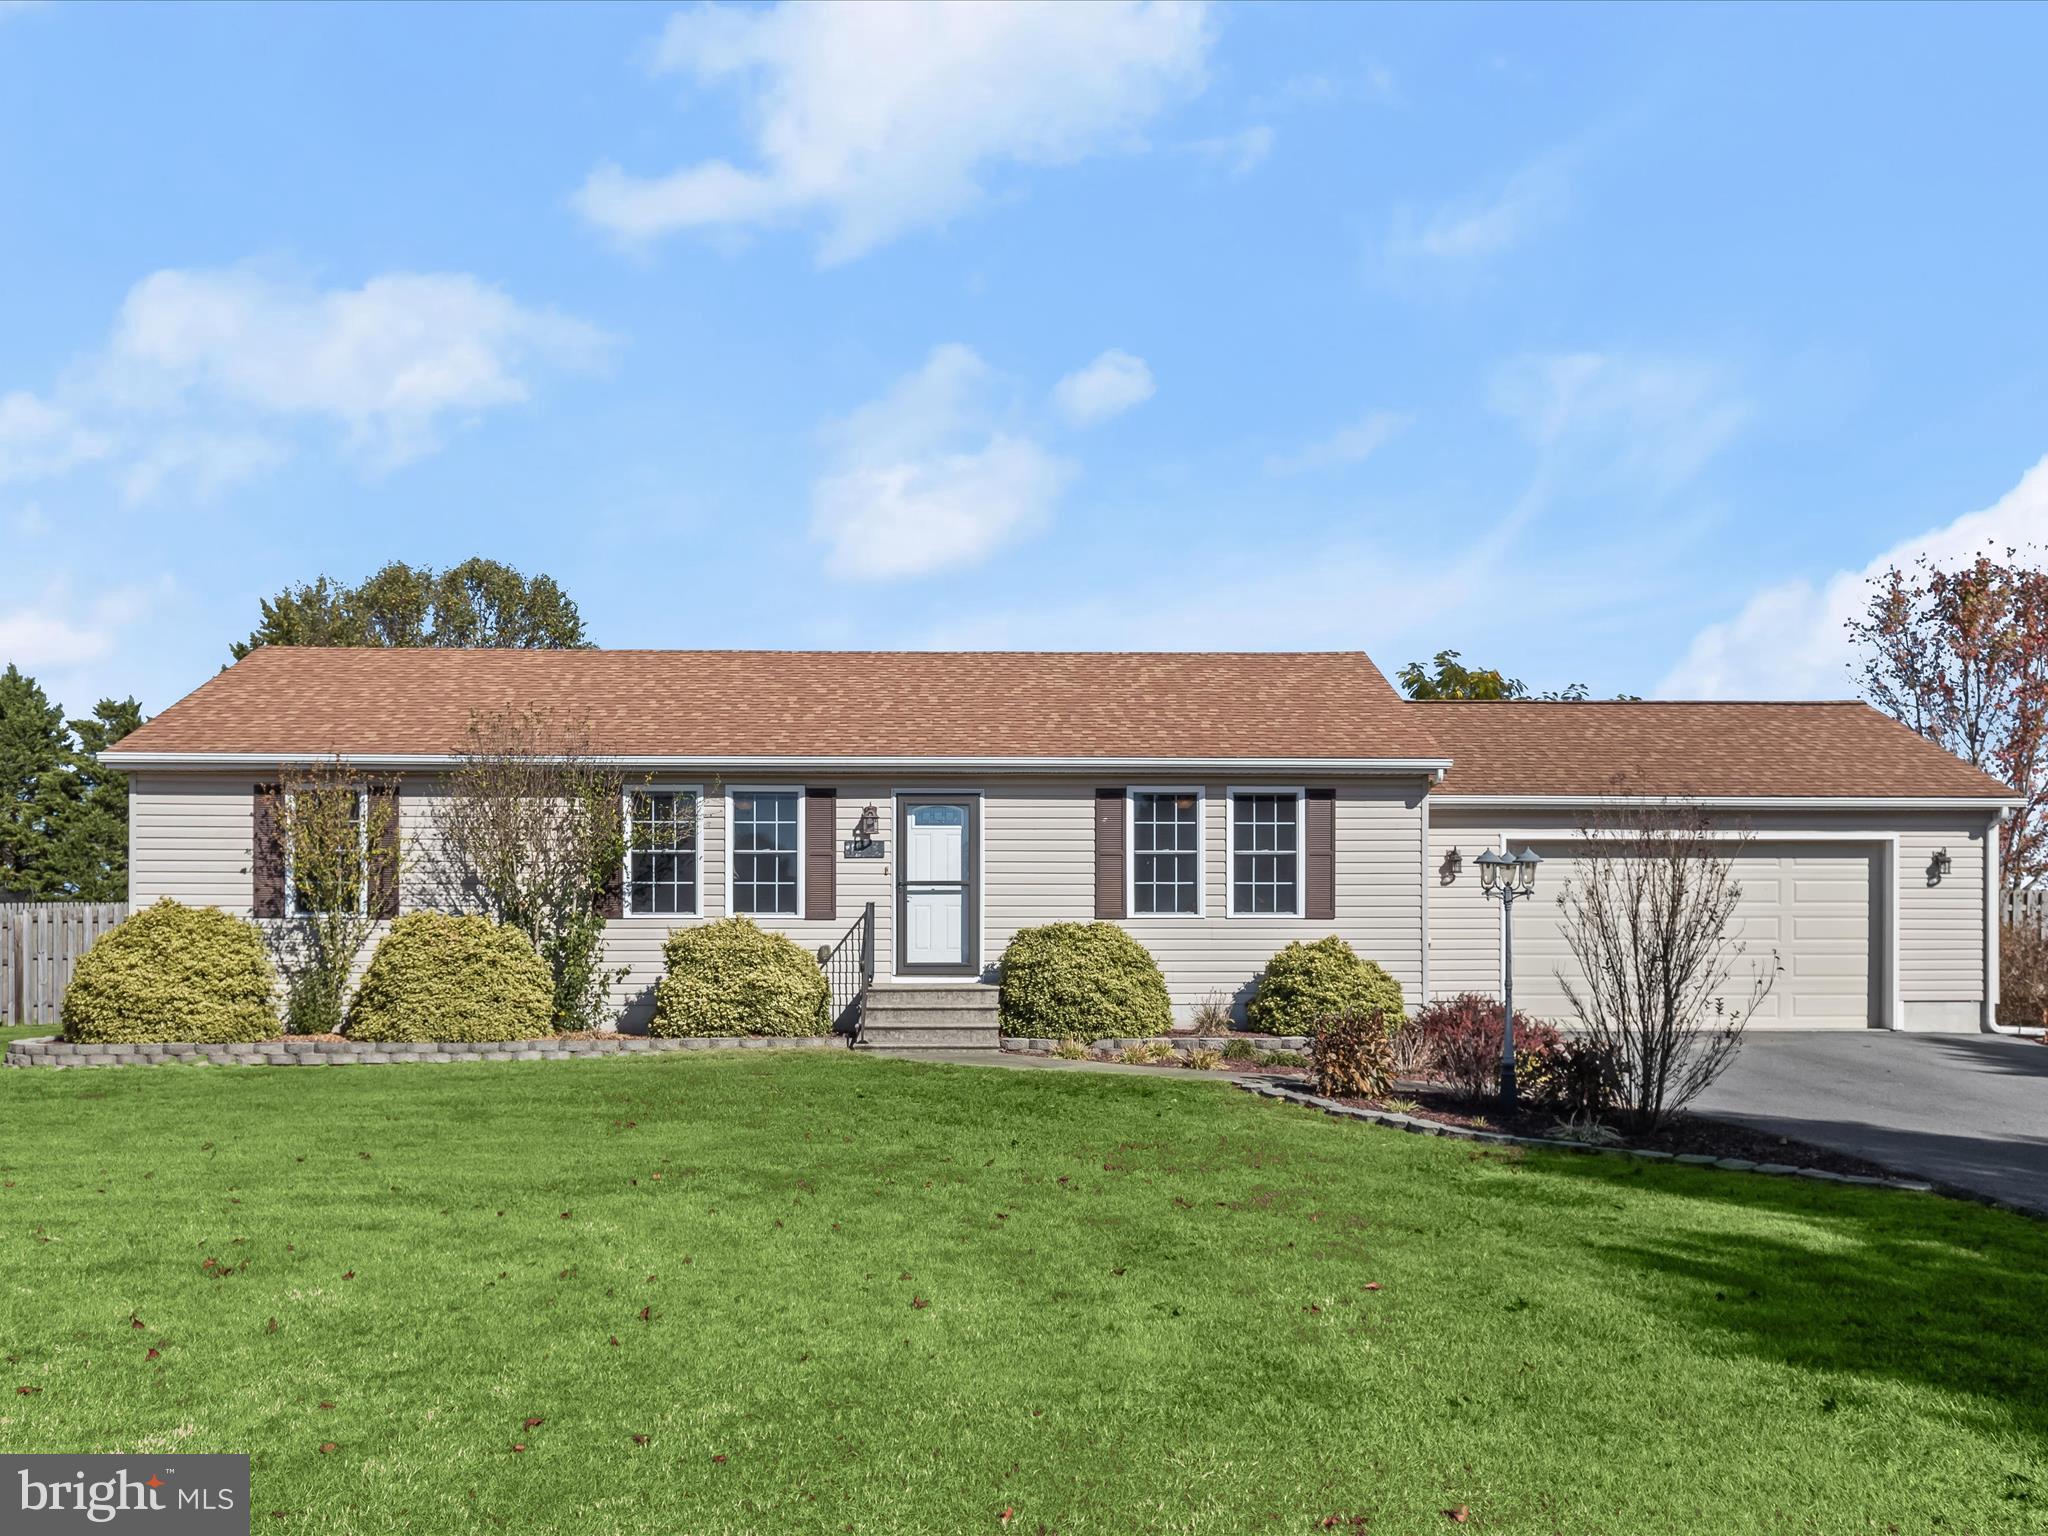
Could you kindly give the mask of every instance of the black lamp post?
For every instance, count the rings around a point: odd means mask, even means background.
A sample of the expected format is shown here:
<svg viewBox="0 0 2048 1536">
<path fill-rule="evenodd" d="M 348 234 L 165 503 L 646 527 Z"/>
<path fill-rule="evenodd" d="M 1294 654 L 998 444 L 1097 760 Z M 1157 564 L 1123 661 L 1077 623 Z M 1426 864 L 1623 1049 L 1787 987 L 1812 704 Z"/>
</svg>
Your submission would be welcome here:
<svg viewBox="0 0 2048 1536">
<path fill-rule="evenodd" d="M 1514 1037 L 1512 914 L 1514 900 L 1533 894 L 1537 869 L 1542 859 L 1532 848 L 1526 846 L 1519 856 L 1489 849 L 1474 860 L 1480 871 L 1482 890 L 1487 896 L 1498 896 L 1503 904 L 1503 993 L 1504 997 L 1503 1038 L 1500 1077 L 1502 1108 L 1511 1113 L 1516 1107 L 1517 1094 Z"/>
</svg>

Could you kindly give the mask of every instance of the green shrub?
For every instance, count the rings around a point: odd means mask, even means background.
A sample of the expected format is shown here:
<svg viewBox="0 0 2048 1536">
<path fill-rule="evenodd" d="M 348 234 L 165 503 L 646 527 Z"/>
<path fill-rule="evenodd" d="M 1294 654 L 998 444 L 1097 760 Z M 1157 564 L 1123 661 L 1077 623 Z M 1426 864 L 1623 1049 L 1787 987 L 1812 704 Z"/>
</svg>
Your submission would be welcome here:
<svg viewBox="0 0 2048 1536">
<path fill-rule="evenodd" d="M 480 916 L 417 911 L 397 918 L 375 950 L 348 1012 L 347 1034 L 358 1040 L 410 1042 L 445 1041 L 484 1042 L 523 1040 L 552 1035 L 553 997 L 551 971 L 522 932 Z"/>
<path fill-rule="evenodd" d="M 271 1039 L 281 1032 L 275 1004 L 275 975 L 259 930 L 250 922 L 211 907 L 189 907 L 168 898 L 128 918 L 98 939 L 78 962 L 61 1007 L 64 1037 L 72 1041 L 120 1044 L 167 1042 L 235 1043 Z"/>
<path fill-rule="evenodd" d="M 1185 1064 L 1194 1070 L 1207 1071 L 1217 1068 L 1224 1059 L 1221 1052 L 1213 1048 L 1197 1047 L 1189 1051 L 1185 1058 Z"/>
<path fill-rule="evenodd" d="M 831 1028 L 829 983 L 816 958 L 785 935 L 764 931 L 749 918 L 739 916 L 674 931 L 664 945 L 665 974 L 659 982 L 650 1033 L 657 1036 L 807 1036 L 828 1034 Z"/>
<path fill-rule="evenodd" d="M 1381 1099 L 1391 1091 L 1393 1079 L 1391 1032 L 1387 1019 L 1378 1012 L 1355 1011 L 1327 1017 L 1319 1022 L 1310 1053 L 1318 1092 L 1326 1096 Z"/>
<path fill-rule="evenodd" d="M 1164 978 L 1150 953 L 1122 928 L 1109 922 L 1057 923 L 1018 931 L 1002 958 L 999 1006 L 1002 1031 L 1013 1036 L 1093 1040 L 1105 1036 L 1142 1036 L 1167 1033 L 1173 1020 Z"/>
<path fill-rule="evenodd" d="M 1246 1010 L 1248 1028 L 1265 1034 L 1311 1034 L 1317 1021 L 1326 1016 L 1354 1012 L 1380 1012 L 1393 1025 L 1406 1015 L 1400 985 L 1377 964 L 1359 958 L 1348 943 L 1333 934 L 1312 943 L 1292 942 L 1270 960 L 1256 992 Z"/>
</svg>

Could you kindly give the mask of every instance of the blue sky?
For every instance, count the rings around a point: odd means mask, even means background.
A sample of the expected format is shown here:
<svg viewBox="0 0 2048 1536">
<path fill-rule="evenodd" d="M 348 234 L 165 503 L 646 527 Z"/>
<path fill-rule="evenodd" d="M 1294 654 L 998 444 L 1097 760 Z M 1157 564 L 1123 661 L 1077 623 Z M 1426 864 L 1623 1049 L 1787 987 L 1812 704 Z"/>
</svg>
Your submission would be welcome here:
<svg viewBox="0 0 2048 1536">
<path fill-rule="evenodd" d="M 154 711 L 207 677 L 283 584 L 484 553 L 562 580 L 600 643 L 614 646 L 1367 648 L 1387 669 L 1447 645 L 1545 686 L 1688 696 L 1841 696 L 1851 689 L 1838 627 L 1874 562 L 2048 533 L 2048 171 L 2037 111 L 2048 14 L 2033 8 L 1059 8 L 211 7 L 0 6 L 0 648 L 75 709 L 132 690 Z"/>
</svg>

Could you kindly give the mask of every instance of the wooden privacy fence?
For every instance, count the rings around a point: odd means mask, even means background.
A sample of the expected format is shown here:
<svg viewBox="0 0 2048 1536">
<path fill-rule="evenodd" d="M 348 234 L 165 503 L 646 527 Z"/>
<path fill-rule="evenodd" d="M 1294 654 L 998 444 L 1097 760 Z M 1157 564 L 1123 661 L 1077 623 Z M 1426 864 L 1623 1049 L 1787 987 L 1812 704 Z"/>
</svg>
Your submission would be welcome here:
<svg viewBox="0 0 2048 1536">
<path fill-rule="evenodd" d="M 77 961 L 99 936 L 126 917 L 126 903 L 54 902 L 0 902 L 0 1025 L 57 1025 L 63 998 Z"/>
<path fill-rule="evenodd" d="M 2038 929 L 2048 927 L 2048 888 L 2025 888 L 2002 892 L 2002 915 L 2005 922 L 2014 925 L 2025 924 Z"/>
</svg>

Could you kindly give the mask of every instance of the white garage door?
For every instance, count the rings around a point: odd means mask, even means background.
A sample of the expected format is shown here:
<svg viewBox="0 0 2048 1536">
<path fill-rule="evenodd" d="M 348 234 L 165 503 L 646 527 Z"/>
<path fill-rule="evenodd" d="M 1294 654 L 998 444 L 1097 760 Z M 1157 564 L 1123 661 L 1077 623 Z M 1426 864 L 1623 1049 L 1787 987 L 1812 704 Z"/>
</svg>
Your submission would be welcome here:
<svg viewBox="0 0 2048 1536">
<path fill-rule="evenodd" d="M 1755 844 L 1734 856 L 1740 891 L 1736 932 L 1747 948 L 1736 961 L 1728 992 L 1732 1000 L 1745 994 L 1757 966 L 1781 965 L 1772 993 L 1752 1022 L 1761 1025 L 1865 1027 L 1877 1021 L 1872 917 L 1880 890 L 1875 849 L 1854 844 Z M 1515 991 L 1518 1011 L 1567 1023 L 1572 1017 L 1557 973 L 1575 974 L 1576 966 L 1561 931 L 1556 896 L 1578 867 L 1569 844 L 1535 844 L 1544 858 L 1537 896 L 1515 904 Z"/>
</svg>

